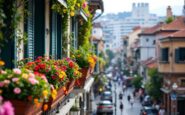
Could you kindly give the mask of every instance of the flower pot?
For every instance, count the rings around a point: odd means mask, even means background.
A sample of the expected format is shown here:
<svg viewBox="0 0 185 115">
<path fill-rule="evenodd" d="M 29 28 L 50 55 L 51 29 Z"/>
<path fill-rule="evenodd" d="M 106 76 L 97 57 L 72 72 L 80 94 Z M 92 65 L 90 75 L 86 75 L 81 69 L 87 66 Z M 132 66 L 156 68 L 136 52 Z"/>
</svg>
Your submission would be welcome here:
<svg viewBox="0 0 185 115">
<path fill-rule="evenodd" d="M 75 85 L 75 81 L 77 80 L 72 79 L 74 80 L 70 80 L 67 85 L 68 94 L 72 91 Z"/>
<path fill-rule="evenodd" d="M 90 76 L 90 68 L 83 68 L 79 71 L 82 73 L 81 79 L 80 77 L 77 81 L 76 79 L 76 84 L 75 82 L 76 86 L 81 87 L 83 87 L 87 78 Z"/>
<path fill-rule="evenodd" d="M 56 107 L 59 102 L 62 101 L 62 100 L 64 97 L 65 96 L 63 88 L 62 87 L 57 90 L 57 95 L 55 99 L 54 100 L 51 96 L 48 102 L 44 102 L 43 107 L 45 103 L 46 104 L 48 105 L 48 110 L 50 110 Z"/>
<path fill-rule="evenodd" d="M 42 109 L 41 111 L 42 104 L 35 106 L 37 105 L 32 103 L 32 102 L 16 100 L 10 100 L 10 101 L 12 104 L 14 108 L 15 114 L 16 115 L 41 115 L 42 113 Z"/>
</svg>

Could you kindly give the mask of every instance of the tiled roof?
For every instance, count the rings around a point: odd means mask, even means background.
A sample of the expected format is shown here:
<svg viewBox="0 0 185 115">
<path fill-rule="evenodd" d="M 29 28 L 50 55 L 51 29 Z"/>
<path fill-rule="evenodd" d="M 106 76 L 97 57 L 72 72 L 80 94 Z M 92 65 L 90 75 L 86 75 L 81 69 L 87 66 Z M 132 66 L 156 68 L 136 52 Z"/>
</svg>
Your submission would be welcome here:
<svg viewBox="0 0 185 115">
<path fill-rule="evenodd" d="M 155 32 L 159 29 L 161 29 L 159 28 L 163 26 L 161 25 L 165 25 L 161 22 L 157 24 L 152 27 L 148 28 L 144 28 L 143 31 L 140 35 L 148 35 L 155 34 Z"/>
<path fill-rule="evenodd" d="M 185 28 L 182 30 L 178 30 L 180 31 L 175 32 L 164 37 L 162 38 L 185 38 Z"/>
<path fill-rule="evenodd" d="M 162 31 L 166 31 L 179 30 L 185 29 L 185 17 L 181 16 L 182 17 L 177 17 L 175 20 L 168 24 L 166 24 L 159 29 Z"/>
</svg>

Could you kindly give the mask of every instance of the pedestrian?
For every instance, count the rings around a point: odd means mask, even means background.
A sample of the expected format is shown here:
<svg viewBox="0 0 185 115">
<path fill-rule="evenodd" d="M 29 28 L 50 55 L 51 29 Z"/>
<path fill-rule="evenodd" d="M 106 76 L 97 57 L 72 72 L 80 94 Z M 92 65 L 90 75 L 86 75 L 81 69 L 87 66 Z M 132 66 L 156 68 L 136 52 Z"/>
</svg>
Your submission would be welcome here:
<svg viewBox="0 0 185 115">
<path fill-rule="evenodd" d="M 140 95 L 140 103 L 144 102 L 143 101 L 143 95 Z"/>
<path fill-rule="evenodd" d="M 129 94 L 127 97 L 128 102 L 130 102 L 131 96 Z"/>
<path fill-rule="evenodd" d="M 121 92 L 120 91 L 119 98 L 121 101 L 123 96 Z"/>
<path fill-rule="evenodd" d="M 123 110 L 123 103 L 121 101 L 120 106 L 121 113 Z"/>
<path fill-rule="evenodd" d="M 159 115 L 165 115 L 165 111 L 164 107 L 160 107 L 159 111 Z"/>
</svg>

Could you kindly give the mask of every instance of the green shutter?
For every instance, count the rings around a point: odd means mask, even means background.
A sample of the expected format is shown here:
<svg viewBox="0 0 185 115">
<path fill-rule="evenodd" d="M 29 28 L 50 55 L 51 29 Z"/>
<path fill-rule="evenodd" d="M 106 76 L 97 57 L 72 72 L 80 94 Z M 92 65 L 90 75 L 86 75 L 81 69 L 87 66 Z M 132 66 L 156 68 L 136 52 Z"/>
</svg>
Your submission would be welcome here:
<svg viewBox="0 0 185 115">
<path fill-rule="evenodd" d="M 51 40 L 50 44 L 51 42 L 50 47 L 50 51 L 52 58 L 56 59 L 57 57 L 57 14 L 53 11 L 52 10 L 51 21 Z"/>
<path fill-rule="evenodd" d="M 175 62 L 178 63 L 179 63 L 180 56 L 179 49 L 178 47 L 176 50 L 175 48 Z"/>
<path fill-rule="evenodd" d="M 34 57 L 37 58 L 39 56 L 44 56 L 45 54 L 45 0 L 35 0 L 35 10 L 34 14 L 35 12 L 34 21 L 34 39 L 35 37 L 34 42 Z"/>
<path fill-rule="evenodd" d="M 57 17 L 57 59 L 61 59 L 62 57 L 62 38 L 61 25 L 61 15 L 58 14 Z"/>
</svg>

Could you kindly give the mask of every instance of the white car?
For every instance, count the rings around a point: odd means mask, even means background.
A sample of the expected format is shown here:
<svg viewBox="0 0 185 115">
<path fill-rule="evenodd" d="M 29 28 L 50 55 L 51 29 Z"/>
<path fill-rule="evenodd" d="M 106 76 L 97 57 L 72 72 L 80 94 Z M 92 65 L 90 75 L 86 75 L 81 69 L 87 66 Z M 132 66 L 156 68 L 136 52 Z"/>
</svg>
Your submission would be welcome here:
<svg viewBox="0 0 185 115">
<path fill-rule="evenodd" d="M 100 114 L 101 115 L 102 113 L 106 113 L 112 115 L 113 113 L 113 105 L 111 101 L 107 100 L 102 100 L 104 101 L 100 101 L 97 105 L 97 115 Z"/>
</svg>

